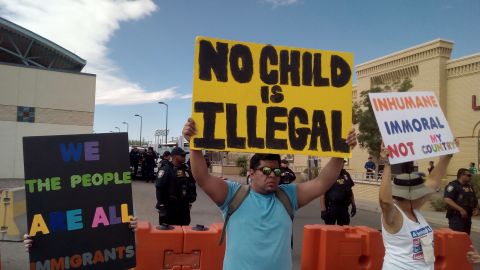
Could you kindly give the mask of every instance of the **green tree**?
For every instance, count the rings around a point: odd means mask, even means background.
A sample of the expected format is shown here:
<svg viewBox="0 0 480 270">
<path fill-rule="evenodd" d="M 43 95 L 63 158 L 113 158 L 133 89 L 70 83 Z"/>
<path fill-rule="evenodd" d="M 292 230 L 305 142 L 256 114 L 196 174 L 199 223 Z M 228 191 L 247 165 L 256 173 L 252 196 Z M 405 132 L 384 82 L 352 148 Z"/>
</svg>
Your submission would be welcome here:
<svg viewBox="0 0 480 270">
<path fill-rule="evenodd" d="M 243 155 L 239 157 L 238 158 L 236 161 L 236 166 L 240 168 L 240 172 L 239 175 L 242 176 L 246 176 L 248 171 L 247 164 L 248 166 L 248 161 L 247 156 Z"/>
<path fill-rule="evenodd" d="M 381 136 L 369 98 L 369 93 L 379 93 L 387 91 L 390 92 L 405 92 L 413 87 L 411 80 L 407 78 L 401 82 L 395 82 L 391 84 L 383 84 L 380 80 L 375 81 L 371 89 L 361 92 L 359 102 L 355 102 L 352 107 L 353 124 L 359 124 L 357 139 L 361 148 L 368 150 L 369 154 L 378 158 L 380 150 Z"/>
</svg>

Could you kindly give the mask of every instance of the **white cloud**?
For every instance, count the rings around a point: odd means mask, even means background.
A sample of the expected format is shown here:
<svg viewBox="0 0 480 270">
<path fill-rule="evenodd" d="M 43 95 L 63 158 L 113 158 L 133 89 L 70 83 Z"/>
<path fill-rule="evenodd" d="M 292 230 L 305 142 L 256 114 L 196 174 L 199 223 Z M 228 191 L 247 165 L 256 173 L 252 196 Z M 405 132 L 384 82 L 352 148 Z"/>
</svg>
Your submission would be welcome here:
<svg viewBox="0 0 480 270">
<path fill-rule="evenodd" d="M 96 100 L 96 104 L 117 105 L 130 105 L 148 103 L 175 98 L 182 98 L 180 93 L 179 95 L 175 90 L 179 87 L 172 87 L 159 91 L 155 91 L 147 92 L 138 85 L 127 81 L 121 78 L 108 75 L 105 75 L 102 80 L 97 80 L 97 89 L 104 89 L 100 92 L 97 91 Z"/>
<path fill-rule="evenodd" d="M 180 95 L 180 99 L 191 99 L 192 98 L 192 94 L 185 94 L 181 96 Z"/>
<path fill-rule="evenodd" d="M 300 0 L 263 0 L 263 1 L 274 5 L 274 7 L 278 6 L 282 6 L 291 5 L 296 3 Z"/>
<path fill-rule="evenodd" d="M 155 100 L 161 100 L 179 97 L 182 95 L 175 92 L 176 87 L 150 92 L 145 90 L 136 83 L 122 77 L 114 62 L 108 58 L 108 50 L 107 43 L 122 22 L 141 19 L 153 13 L 157 8 L 152 0 L 85 0 L 81 1 L 63 0 L 0 0 L 0 16 L 1 16 L 52 41 L 83 58 L 87 60 L 86 72 L 97 74 L 96 103 L 114 105 L 146 103 Z"/>
</svg>

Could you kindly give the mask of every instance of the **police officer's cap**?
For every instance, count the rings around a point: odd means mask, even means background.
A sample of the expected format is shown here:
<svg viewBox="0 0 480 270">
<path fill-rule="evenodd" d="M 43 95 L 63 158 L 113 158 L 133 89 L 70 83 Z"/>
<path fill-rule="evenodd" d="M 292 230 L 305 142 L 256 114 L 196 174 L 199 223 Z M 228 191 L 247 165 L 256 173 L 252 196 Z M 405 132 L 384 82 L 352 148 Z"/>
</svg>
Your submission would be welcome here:
<svg viewBox="0 0 480 270">
<path fill-rule="evenodd" d="M 185 155 L 189 153 L 187 152 L 185 152 L 182 148 L 178 147 L 176 147 L 172 149 L 171 154 L 172 156 L 177 155 Z"/>
</svg>

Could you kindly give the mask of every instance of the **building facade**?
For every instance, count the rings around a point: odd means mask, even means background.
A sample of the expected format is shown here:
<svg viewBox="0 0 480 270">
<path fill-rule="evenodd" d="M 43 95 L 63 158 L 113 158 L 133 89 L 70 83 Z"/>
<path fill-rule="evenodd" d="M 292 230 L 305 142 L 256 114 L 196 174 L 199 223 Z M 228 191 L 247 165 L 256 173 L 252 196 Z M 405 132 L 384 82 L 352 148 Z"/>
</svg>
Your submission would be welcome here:
<svg viewBox="0 0 480 270">
<path fill-rule="evenodd" d="M 95 103 L 95 93 L 96 75 L 81 73 L 86 61 L 72 53 L 50 41 L 6 20 L 0 18 L 0 150 L 0 179 L 23 178 L 24 174 L 23 161 L 23 148 L 22 141 L 24 136 L 58 135 L 92 133 Z"/>
<path fill-rule="evenodd" d="M 456 59 L 451 59 L 451 53 L 454 46 L 454 42 L 438 39 L 360 64 L 356 66 L 357 82 L 353 90 L 353 102 L 358 101 L 362 91 L 368 90 L 375 85 L 390 84 L 410 78 L 414 87 L 408 91 L 433 91 L 436 95 L 454 136 L 460 139 L 460 152 L 452 160 L 448 169 L 448 175 L 455 175 L 459 168 L 468 168 L 470 162 L 474 162 L 478 166 L 480 158 L 480 53 Z M 353 156 L 348 165 L 349 169 L 356 171 L 364 171 L 363 166 L 368 157 L 368 153 L 363 149 L 358 148 L 354 151 Z M 420 171 L 427 172 L 428 160 L 421 160 L 416 162 Z"/>
</svg>

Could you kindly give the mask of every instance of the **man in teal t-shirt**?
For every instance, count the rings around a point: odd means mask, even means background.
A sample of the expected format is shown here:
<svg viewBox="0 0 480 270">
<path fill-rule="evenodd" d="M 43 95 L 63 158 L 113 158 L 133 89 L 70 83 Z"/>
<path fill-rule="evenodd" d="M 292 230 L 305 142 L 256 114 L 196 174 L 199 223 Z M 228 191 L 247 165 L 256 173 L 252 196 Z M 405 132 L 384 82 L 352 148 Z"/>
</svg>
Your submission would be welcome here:
<svg viewBox="0 0 480 270">
<path fill-rule="evenodd" d="M 292 261 L 290 254 L 291 244 L 292 221 L 289 215 L 280 201 L 276 197 L 275 193 L 266 194 L 258 193 L 252 187 L 247 196 L 235 213 L 231 216 L 226 229 L 228 238 L 226 242 L 226 251 L 224 261 L 224 269 L 291 269 Z M 228 209 L 228 206 L 236 190 L 242 185 L 236 182 L 226 181 L 228 188 L 228 194 L 223 205 L 219 206 L 225 218 Z M 278 187 L 283 189 L 292 203 L 293 210 L 297 209 L 296 185 L 281 185 Z M 279 155 L 256 155 L 259 157 L 268 158 Z M 255 247 L 253 251 L 251 247 Z"/>
<path fill-rule="evenodd" d="M 286 193 L 294 210 L 299 209 L 325 193 L 336 180 L 343 165 L 343 158 L 332 158 L 315 179 L 298 184 L 279 185 L 280 177 L 280 156 L 276 154 L 255 154 L 251 159 L 248 173 L 252 181 L 250 191 L 244 201 L 231 217 L 226 229 L 227 234 L 226 249 L 223 270 L 292 270 L 291 245 L 292 221 L 284 206 L 274 193 L 279 187 Z M 190 150 L 191 171 L 198 184 L 205 192 L 220 208 L 225 217 L 230 202 L 235 192 L 241 185 L 235 182 L 227 181 L 215 176 L 210 175 L 201 151 L 197 150 Z M 184 126 L 183 135 L 188 141 L 196 132 L 194 121 L 190 118 Z M 356 145 L 356 138 L 355 131 L 351 130 L 345 142 L 352 148 Z"/>
</svg>

